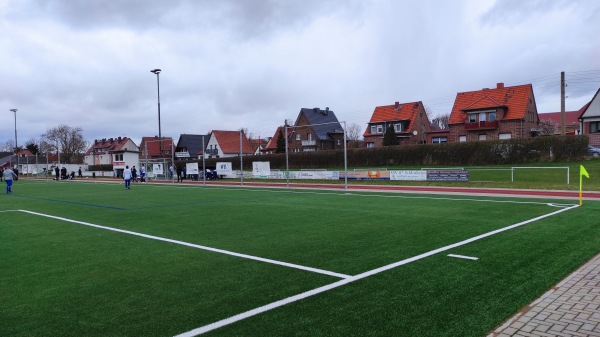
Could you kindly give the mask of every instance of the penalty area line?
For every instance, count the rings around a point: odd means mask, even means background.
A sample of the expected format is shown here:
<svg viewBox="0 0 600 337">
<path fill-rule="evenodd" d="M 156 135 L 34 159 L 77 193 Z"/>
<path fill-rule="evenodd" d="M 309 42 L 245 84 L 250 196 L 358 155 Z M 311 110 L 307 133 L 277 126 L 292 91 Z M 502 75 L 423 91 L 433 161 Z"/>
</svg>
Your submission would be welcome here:
<svg viewBox="0 0 600 337">
<path fill-rule="evenodd" d="M 408 264 L 454 248 L 458 247 L 522 226 L 554 215 L 579 207 L 579 205 L 575 205 L 565 208 L 543 215 L 495 230 L 440 248 L 400 261 L 349 277 L 333 283 L 317 288 L 256 308 L 186 332 L 179 334 L 173 337 L 194 337 L 262 313 L 336 288 L 400 266 Z"/>
<path fill-rule="evenodd" d="M 307 271 L 344 279 L 351 277 L 348 275 L 334 272 L 295 264 L 260 257 L 244 254 L 234 252 L 195 244 L 182 241 L 165 238 L 122 229 L 99 225 L 81 221 L 46 214 L 25 210 L 19 210 L 20 212 L 54 219 L 87 226 L 111 231 L 145 238 L 165 242 L 171 243 L 217 253 L 243 258 L 281 266 Z"/>
</svg>

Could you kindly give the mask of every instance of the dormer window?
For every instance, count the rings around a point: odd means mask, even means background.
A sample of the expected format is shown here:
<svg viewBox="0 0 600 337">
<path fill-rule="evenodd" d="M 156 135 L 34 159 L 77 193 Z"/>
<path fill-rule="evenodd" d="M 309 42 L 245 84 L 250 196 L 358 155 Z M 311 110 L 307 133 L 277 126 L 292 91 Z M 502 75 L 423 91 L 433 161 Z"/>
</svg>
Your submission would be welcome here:
<svg viewBox="0 0 600 337">
<path fill-rule="evenodd" d="M 396 132 L 404 132 L 402 123 L 396 123 L 398 124 L 394 124 L 395 133 Z"/>
<path fill-rule="evenodd" d="M 383 132 L 383 125 L 372 125 L 371 128 L 371 134 L 382 134 Z"/>
</svg>

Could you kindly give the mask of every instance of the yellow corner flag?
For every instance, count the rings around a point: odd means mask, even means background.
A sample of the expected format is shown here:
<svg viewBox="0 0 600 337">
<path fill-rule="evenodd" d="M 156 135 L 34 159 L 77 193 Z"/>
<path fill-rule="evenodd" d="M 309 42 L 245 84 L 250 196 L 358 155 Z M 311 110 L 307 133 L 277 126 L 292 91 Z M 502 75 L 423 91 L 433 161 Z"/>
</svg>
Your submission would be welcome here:
<svg viewBox="0 0 600 337">
<path fill-rule="evenodd" d="M 580 207 L 582 204 L 582 177 L 584 176 L 589 179 L 589 174 L 585 168 L 584 169 L 583 165 L 580 165 L 580 186 L 579 197 L 579 201 Z"/>
</svg>

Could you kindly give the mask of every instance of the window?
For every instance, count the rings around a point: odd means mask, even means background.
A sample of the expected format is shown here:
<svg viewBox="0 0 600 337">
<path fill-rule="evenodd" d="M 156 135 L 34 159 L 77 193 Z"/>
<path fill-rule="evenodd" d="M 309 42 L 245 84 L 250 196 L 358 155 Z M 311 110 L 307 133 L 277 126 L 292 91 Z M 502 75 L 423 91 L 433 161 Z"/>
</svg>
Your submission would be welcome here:
<svg viewBox="0 0 600 337">
<path fill-rule="evenodd" d="M 432 143 L 435 144 L 443 143 L 447 143 L 447 137 L 445 136 L 443 137 L 433 137 L 432 139 Z"/>
<path fill-rule="evenodd" d="M 498 136 L 498 137 L 500 140 L 505 139 L 511 139 L 512 137 L 511 133 L 500 133 Z"/>
<path fill-rule="evenodd" d="M 471 123 L 475 123 L 477 120 L 476 116 L 477 117 L 475 114 L 469 114 L 469 122 Z"/>
<path fill-rule="evenodd" d="M 311 133 L 307 133 L 307 140 L 310 140 L 308 141 L 312 140 L 312 134 Z"/>
<path fill-rule="evenodd" d="M 478 134 L 478 139 L 479 141 L 483 141 L 487 140 L 487 135 L 485 134 L 480 134 L 479 136 Z"/>
<path fill-rule="evenodd" d="M 394 125 L 395 131 L 398 132 L 402 132 L 403 130 L 402 123 L 398 123 Z"/>
<path fill-rule="evenodd" d="M 341 145 L 341 140 L 337 139 L 336 143 L 337 145 Z"/>
<path fill-rule="evenodd" d="M 467 136 L 465 135 L 460 135 L 459 138 L 459 142 L 466 142 L 467 140 Z"/>
<path fill-rule="evenodd" d="M 373 148 L 375 147 L 373 142 L 368 142 L 366 143 L 367 147 L 368 148 Z"/>
<path fill-rule="evenodd" d="M 489 115 L 489 121 L 492 122 L 496 120 L 496 112 L 490 112 Z"/>
<path fill-rule="evenodd" d="M 600 122 L 590 122 L 590 133 L 599 133 L 600 131 Z"/>
<path fill-rule="evenodd" d="M 372 127 L 371 125 L 371 131 L 370 133 L 372 134 L 376 134 L 377 132 L 377 126 L 373 125 Z"/>
<path fill-rule="evenodd" d="M 383 132 L 383 125 L 377 125 L 377 132 L 378 134 L 382 134 Z"/>
<path fill-rule="evenodd" d="M 486 112 L 481 112 L 479 115 L 479 121 L 481 122 L 485 122 L 486 120 L 487 115 Z"/>
<path fill-rule="evenodd" d="M 296 140 L 299 141 L 301 140 L 301 135 L 300 134 L 296 134 Z"/>
<path fill-rule="evenodd" d="M 115 154 L 114 157 L 114 161 L 123 161 L 123 154 Z"/>
</svg>

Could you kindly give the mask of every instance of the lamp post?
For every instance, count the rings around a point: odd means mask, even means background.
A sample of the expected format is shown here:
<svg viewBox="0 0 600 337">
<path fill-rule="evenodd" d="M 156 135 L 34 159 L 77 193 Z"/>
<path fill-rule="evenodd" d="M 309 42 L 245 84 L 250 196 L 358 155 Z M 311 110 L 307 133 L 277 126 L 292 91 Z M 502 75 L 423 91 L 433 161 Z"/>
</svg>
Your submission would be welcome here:
<svg viewBox="0 0 600 337">
<path fill-rule="evenodd" d="M 16 111 L 17 113 L 18 109 L 10 109 L 14 114 L 14 119 L 15 123 L 14 123 L 15 141 L 15 154 L 17 163 L 17 169 L 18 167 L 18 152 L 17 154 L 18 148 L 17 136 L 16 117 Z"/>
<path fill-rule="evenodd" d="M 154 69 L 149 72 L 156 74 L 157 78 L 157 83 L 158 103 L 158 120 L 159 132 L 158 136 L 161 141 L 159 144 L 159 153 L 162 158 L 162 141 L 161 128 L 160 107 L 160 92 L 159 75 L 161 71 L 161 69 Z"/>
</svg>

